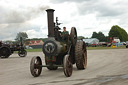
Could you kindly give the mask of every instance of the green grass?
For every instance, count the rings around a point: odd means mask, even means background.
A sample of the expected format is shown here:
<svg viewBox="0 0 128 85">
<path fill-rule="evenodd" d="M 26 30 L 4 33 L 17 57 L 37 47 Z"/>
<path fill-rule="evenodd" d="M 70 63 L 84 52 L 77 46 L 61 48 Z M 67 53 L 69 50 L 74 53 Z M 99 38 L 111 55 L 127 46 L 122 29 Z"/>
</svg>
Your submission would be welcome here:
<svg viewBox="0 0 128 85">
<path fill-rule="evenodd" d="M 100 47 L 87 47 L 87 50 L 92 50 L 105 49 L 125 49 L 127 47 L 123 46 L 117 47 L 116 48 L 106 47 L 98 46 Z M 26 49 L 27 52 L 42 52 L 42 48 L 38 48 L 40 49 Z"/>
<path fill-rule="evenodd" d="M 105 49 L 125 49 L 126 47 L 125 46 L 121 46 L 113 48 L 109 47 L 104 47 L 101 46 L 97 47 L 87 47 L 87 50 L 92 50 Z"/>
<path fill-rule="evenodd" d="M 39 49 L 26 49 L 27 52 L 42 52 L 42 48 L 37 48 Z"/>
</svg>

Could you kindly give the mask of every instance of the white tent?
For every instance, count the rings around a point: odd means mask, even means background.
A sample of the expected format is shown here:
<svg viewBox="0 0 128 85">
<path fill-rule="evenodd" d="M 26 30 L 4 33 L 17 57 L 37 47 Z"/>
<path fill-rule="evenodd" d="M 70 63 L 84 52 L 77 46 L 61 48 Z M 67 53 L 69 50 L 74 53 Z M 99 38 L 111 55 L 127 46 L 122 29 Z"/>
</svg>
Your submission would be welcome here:
<svg viewBox="0 0 128 85">
<path fill-rule="evenodd" d="M 90 44 L 98 44 L 99 42 L 100 41 L 96 38 L 91 38 L 87 39 L 83 39 L 84 42 Z"/>
</svg>

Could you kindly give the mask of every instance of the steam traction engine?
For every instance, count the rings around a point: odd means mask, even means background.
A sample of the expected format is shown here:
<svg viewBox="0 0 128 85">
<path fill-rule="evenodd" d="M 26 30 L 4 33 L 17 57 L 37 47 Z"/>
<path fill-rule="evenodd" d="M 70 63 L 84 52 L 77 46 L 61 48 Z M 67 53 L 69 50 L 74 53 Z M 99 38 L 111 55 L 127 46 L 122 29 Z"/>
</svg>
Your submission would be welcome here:
<svg viewBox="0 0 128 85">
<path fill-rule="evenodd" d="M 14 53 L 14 51 L 18 51 L 18 55 L 21 57 L 25 57 L 27 54 L 27 53 L 23 46 L 23 41 L 21 36 L 20 39 L 20 45 L 16 45 L 4 44 L 1 42 L 0 45 L 0 57 L 3 58 L 8 58 L 10 55 Z"/>
<path fill-rule="evenodd" d="M 42 65 L 42 61 L 40 57 L 38 56 L 36 56 L 31 59 L 30 66 L 30 70 L 31 74 L 35 77 L 37 77 L 41 74 L 42 68 L 42 67 L 46 67 L 50 70 L 57 70 L 58 67 L 63 67 L 63 70 L 66 77 L 70 77 L 72 75 L 73 65 L 73 64 L 77 63 L 76 64 L 77 69 L 85 69 L 87 64 L 87 52 L 85 43 L 82 41 L 77 41 L 77 32 L 75 27 L 72 27 L 71 30 L 70 34 L 61 34 L 63 33 L 59 31 L 60 29 L 58 25 L 61 23 L 58 23 L 58 19 L 56 17 L 56 23 L 54 23 L 53 13 L 54 11 L 53 9 L 49 9 L 45 11 L 47 11 L 48 21 L 48 40 L 44 42 L 42 49 L 43 52 L 45 56 L 45 64 L 47 65 Z"/>
</svg>

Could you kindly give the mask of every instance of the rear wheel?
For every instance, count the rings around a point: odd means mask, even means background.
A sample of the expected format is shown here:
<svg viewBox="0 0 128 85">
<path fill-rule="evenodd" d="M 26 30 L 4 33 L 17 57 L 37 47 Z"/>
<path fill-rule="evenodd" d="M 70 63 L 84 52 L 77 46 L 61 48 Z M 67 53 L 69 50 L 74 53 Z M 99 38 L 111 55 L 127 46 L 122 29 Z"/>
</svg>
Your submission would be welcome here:
<svg viewBox="0 0 128 85">
<path fill-rule="evenodd" d="M 77 41 L 77 32 L 75 27 L 72 27 L 71 30 L 70 35 L 72 47 L 73 45 L 74 47 Z"/>
<path fill-rule="evenodd" d="M 64 73 L 66 77 L 70 77 L 72 74 L 73 66 L 71 62 L 70 61 L 69 55 L 65 55 L 63 61 L 63 67 Z"/>
<path fill-rule="evenodd" d="M 78 68 L 80 70 L 81 69 L 85 69 L 87 65 L 87 53 L 86 46 L 85 42 L 81 41 L 79 41 L 76 43 L 75 50 L 75 58 L 77 70 Z"/>
<path fill-rule="evenodd" d="M 7 58 L 11 55 L 11 51 L 10 48 L 6 47 L 1 47 L 0 50 L 0 54 L 1 58 Z"/>
<path fill-rule="evenodd" d="M 40 66 L 42 66 L 42 62 L 40 57 L 38 56 L 36 56 L 32 58 L 30 64 L 30 70 L 31 74 L 35 77 L 38 77 L 40 75 L 42 71 L 42 67 Z"/>
</svg>

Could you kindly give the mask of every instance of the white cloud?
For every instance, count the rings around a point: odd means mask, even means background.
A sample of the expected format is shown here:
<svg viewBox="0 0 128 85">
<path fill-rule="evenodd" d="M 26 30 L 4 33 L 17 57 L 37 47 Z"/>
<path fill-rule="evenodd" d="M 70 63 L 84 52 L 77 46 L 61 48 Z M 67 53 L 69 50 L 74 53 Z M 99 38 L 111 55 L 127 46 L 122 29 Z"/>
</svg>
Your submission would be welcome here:
<svg viewBox="0 0 128 85">
<path fill-rule="evenodd" d="M 77 28 L 78 35 L 81 36 L 90 37 L 95 30 L 97 32 L 102 31 L 106 36 L 113 25 L 118 25 L 123 28 L 128 32 L 128 10 L 127 12 L 128 4 L 127 6 L 128 2 L 127 0 L 114 0 L 110 1 L 106 0 L 20 0 L 22 1 L 16 0 L 0 0 L 0 26 L 1 31 L 0 32 L 0 40 L 15 39 L 16 34 L 19 32 L 27 32 L 29 38 L 36 38 L 34 37 L 40 38 L 47 37 L 48 33 L 47 20 L 47 15 L 45 11 L 45 9 L 50 8 L 55 9 L 54 16 L 54 20 L 55 22 L 55 17 L 58 17 L 60 23 L 64 23 L 60 25 L 61 29 L 63 26 L 66 26 L 68 31 L 70 31 L 71 27 L 74 26 Z"/>
<path fill-rule="evenodd" d="M 32 29 L 25 31 L 27 34 L 29 38 L 38 38 L 47 37 L 47 34 L 45 29 L 41 28 L 40 29 L 36 31 L 35 29 Z"/>
</svg>

